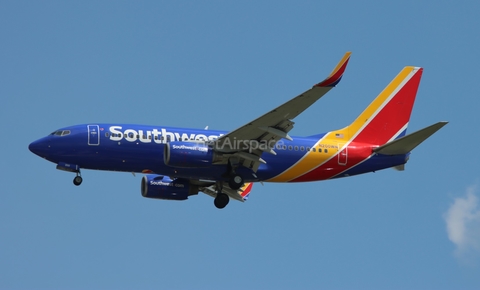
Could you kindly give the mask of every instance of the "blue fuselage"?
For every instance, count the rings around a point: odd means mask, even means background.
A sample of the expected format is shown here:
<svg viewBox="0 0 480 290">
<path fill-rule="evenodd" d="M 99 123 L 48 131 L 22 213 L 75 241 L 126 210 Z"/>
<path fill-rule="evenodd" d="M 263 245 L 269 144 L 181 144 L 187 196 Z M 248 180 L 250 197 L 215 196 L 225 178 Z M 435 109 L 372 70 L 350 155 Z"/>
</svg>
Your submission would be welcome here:
<svg viewBox="0 0 480 290">
<path fill-rule="evenodd" d="M 205 130 L 124 124 L 95 124 L 93 125 L 79 125 L 62 128 L 45 137 L 31 143 L 29 147 L 32 152 L 56 164 L 73 164 L 79 168 L 100 170 L 145 173 L 154 173 L 178 178 L 214 180 L 223 180 L 227 165 L 223 164 L 199 168 L 177 167 L 166 166 L 164 159 L 164 148 L 166 143 L 174 141 L 190 141 L 197 142 L 214 140 L 227 133 L 223 131 Z M 340 152 L 342 144 L 333 140 L 324 139 L 325 133 L 309 137 L 293 137 L 293 141 L 280 140 L 275 147 L 276 155 L 265 153 L 261 156 L 267 163 L 261 164 L 256 173 L 246 167 L 239 167 L 237 171 L 244 176 L 245 181 L 283 181 L 277 177 L 290 170 L 302 170 L 294 167 L 301 160 L 310 162 L 306 167 L 304 174 L 311 173 L 307 179 L 299 177 L 284 181 L 310 181 L 354 175 L 378 170 L 406 163 L 407 155 L 385 156 L 372 153 L 372 145 L 366 144 L 350 144 Z M 331 172 L 339 172 L 332 176 Z"/>
</svg>

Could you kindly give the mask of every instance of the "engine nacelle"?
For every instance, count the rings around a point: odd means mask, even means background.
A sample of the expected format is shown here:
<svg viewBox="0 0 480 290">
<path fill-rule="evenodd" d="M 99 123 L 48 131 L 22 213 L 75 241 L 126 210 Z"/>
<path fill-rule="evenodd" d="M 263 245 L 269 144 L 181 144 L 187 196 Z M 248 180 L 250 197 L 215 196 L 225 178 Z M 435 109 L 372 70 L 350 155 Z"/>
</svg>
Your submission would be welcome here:
<svg viewBox="0 0 480 290">
<path fill-rule="evenodd" d="M 214 159 L 215 155 L 214 151 L 208 145 L 204 143 L 188 142 L 170 142 L 165 144 L 164 157 L 164 163 L 169 166 L 176 167 L 183 167 L 187 168 L 200 167 L 207 167 L 211 165 Z"/>
<path fill-rule="evenodd" d="M 198 194 L 198 186 L 191 185 L 188 180 L 184 179 L 176 179 L 172 180 L 168 177 L 159 175 L 146 175 L 142 178 L 141 185 L 141 192 L 142 196 L 149 198 L 161 199 L 168 200 L 183 200 L 187 199 L 189 195 Z"/>
</svg>

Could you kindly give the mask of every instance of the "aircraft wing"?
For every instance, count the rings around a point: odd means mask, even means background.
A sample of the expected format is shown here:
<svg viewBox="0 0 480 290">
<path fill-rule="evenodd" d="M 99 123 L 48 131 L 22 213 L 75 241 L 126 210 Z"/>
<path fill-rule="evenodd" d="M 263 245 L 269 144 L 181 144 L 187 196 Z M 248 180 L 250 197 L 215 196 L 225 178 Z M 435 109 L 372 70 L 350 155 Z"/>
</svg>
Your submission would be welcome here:
<svg viewBox="0 0 480 290">
<path fill-rule="evenodd" d="M 213 145 L 216 151 L 222 152 L 226 158 L 237 157 L 238 163 L 256 172 L 260 163 L 266 163 L 260 156 L 265 152 L 276 154 L 273 150 L 276 142 L 283 138 L 292 140 L 288 133 L 293 127 L 294 123 L 292 120 L 323 96 L 331 89 L 338 84 L 342 77 L 349 60 L 351 52 L 347 52 L 328 77 L 305 92 L 256 119 L 214 141 Z M 259 144 L 265 144 L 260 147 Z M 218 163 L 225 162 L 224 160 Z"/>
</svg>

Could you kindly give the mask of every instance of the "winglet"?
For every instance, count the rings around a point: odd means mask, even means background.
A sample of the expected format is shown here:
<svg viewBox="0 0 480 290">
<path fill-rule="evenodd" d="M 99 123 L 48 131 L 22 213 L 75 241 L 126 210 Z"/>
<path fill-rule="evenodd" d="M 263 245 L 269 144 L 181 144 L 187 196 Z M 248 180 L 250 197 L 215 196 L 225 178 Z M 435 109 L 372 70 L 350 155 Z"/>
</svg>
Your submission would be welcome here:
<svg viewBox="0 0 480 290">
<path fill-rule="evenodd" d="M 247 200 L 252 188 L 253 184 L 254 183 L 247 183 L 239 190 L 243 191 L 239 194 L 243 197 L 243 200 Z"/>
<path fill-rule="evenodd" d="M 350 58 L 351 52 L 346 52 L 342 59 L 340 61 L 335 68 L 327 78 L 321 82 L 315 85 L 315 86 L 320 87 L 333 87 L 337 85 L 340 81 L 342 77 L 347 65 Z"/>
</svg>

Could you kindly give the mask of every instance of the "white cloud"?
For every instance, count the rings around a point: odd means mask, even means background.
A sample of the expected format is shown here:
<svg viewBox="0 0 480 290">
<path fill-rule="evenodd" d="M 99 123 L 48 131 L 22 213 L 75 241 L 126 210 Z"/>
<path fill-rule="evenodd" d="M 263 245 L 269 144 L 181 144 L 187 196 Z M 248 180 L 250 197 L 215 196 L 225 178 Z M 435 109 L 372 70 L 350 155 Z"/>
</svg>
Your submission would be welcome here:
<svg viewBox="0 0 480 290">
<path fill-rule="evenodd" d="M 455 198 L 453 203 L 444 215 L 444 218 L 446 222 L 446 228 L 449 238 L 456 246 L 455 254 L 458 258 L 465 259 L 470 259 L 472 254 L 480 254 L 480 211 L 479 200 L 476 194 L 476 186 L 467 188 L 465 197 Z"/>
</svg>

